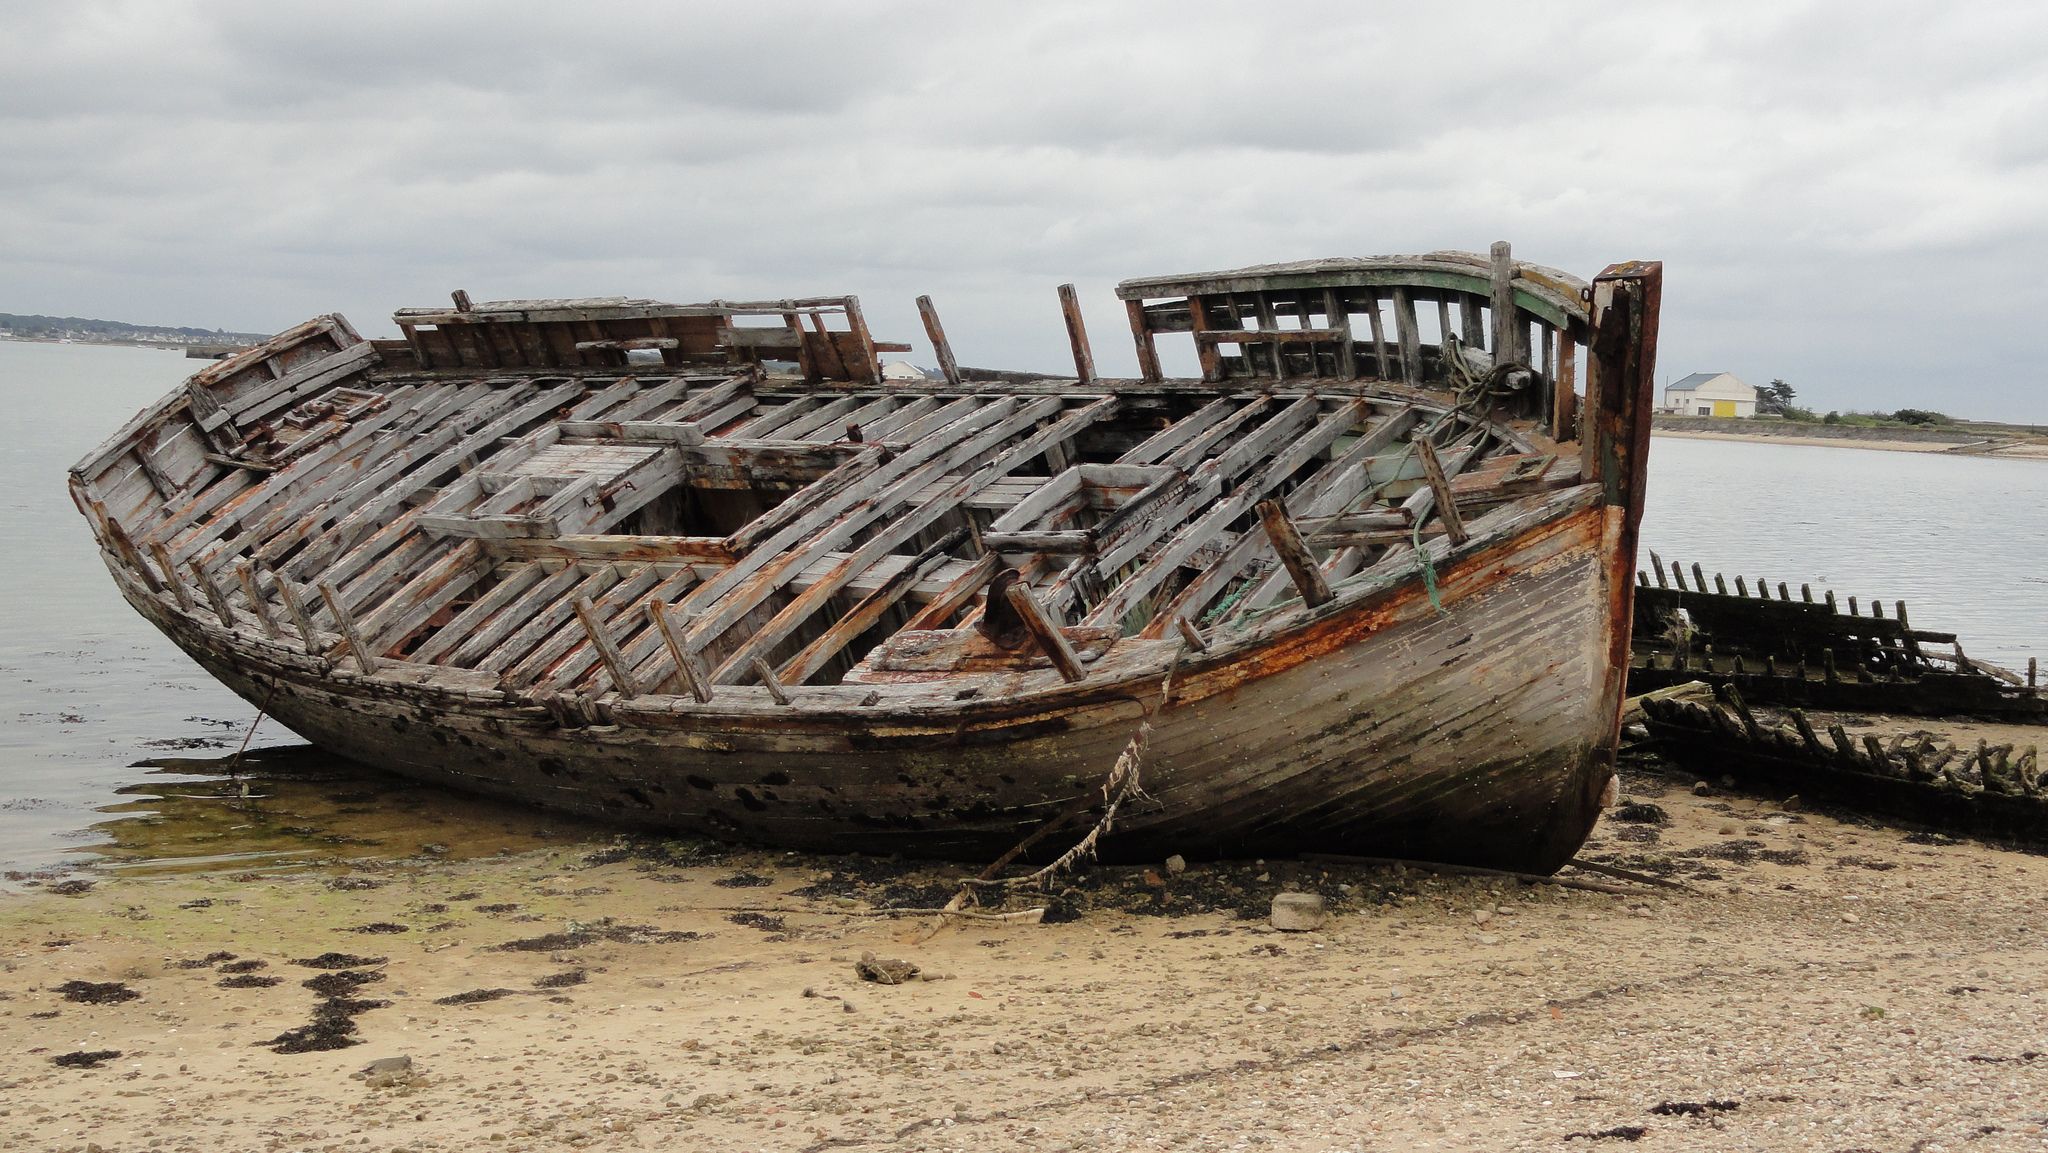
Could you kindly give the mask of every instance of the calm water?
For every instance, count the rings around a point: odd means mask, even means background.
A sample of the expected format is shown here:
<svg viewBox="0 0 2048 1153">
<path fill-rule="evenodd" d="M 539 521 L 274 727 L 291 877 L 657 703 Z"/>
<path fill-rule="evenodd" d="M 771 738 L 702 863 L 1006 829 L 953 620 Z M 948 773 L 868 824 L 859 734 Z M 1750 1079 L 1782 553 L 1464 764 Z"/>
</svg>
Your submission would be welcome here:
<svg viewBox="0 0 2048 1153">
<path fill-rule="evenodd" d="M 589 832 L 551 818 L 366 775 L 316 755 L 260 754 L 232 781 L 217 770 L 244 737 L 255 711 L 203 674 L 118 598 L 64 489 L 65 469 L 130 416 L 199 366 L 174 351 L 0 342 L 0 647 L 0 799 L 0 869 L 32 870 L 71 861 L 283 864 L 336 855 L 495 852 Z M 1969 653 L 2019 667 L 2048 645 L 2048 463 L 1793 446 L 1726 444 L 1658 438 L 1655 442 L 1644 540 L 1666 558 L 1746 577 L 1833 587 L 1842 595 L 1906 600 L 1917 625 L 1959 632 Z M 266 720 L 251 745 L 255 750 L 293 741 L 289 732 Z"/>
</svg>

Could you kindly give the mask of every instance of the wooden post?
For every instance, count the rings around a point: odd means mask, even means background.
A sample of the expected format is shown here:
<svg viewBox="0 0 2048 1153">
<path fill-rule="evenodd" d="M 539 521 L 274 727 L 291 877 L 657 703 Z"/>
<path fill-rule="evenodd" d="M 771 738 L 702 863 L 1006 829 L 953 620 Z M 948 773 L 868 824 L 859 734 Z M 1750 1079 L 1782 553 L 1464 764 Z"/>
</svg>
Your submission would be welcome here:
<svg viewBox="0 0 2048 1153">
<path fill-rule="evenodd" d="M 195 610 L 196 606 L 183 580 L 178 574 L 169 550 L 162 541 L 153 540 L 147 545 L 163 575 L 164 582 L 171 590 L 175 600 L 181 610 L 189 613 Z"/>
<path fill-rule="evenodd" d="M 605 630 L 592 601 L 587 597 L 578 597 L 573 603 L 573 611 L 583 626 L 615 686 L 622 696 L 629 699 L 639 695 L 637 684 L 616 646 Z"/>
<path fill-rule="evenodd" d="M 857 297 L 850 295 L 844 298 L 845 315 L 850 329 L 860 347 L 863 364 L 858 371 L 862 374 L 854 379 L 871 383 L 879 383 L 881 379 L 879 361 L 873 338 L 867 326 Z"/>
<path fill-rule="evenodd" d="M 1558 332 L 1557 368 L 1550 420 L 1550 432 L 1553 439 L 1562 442 L 1577 439 L 1577 348 L 1583 326 L 1574 321 Z"/>
<path fill-rule="evenodd" d="M 945 380 L 950 385 L 958 386 L 961 382 L 959 370 L 952 350 L 930 296 L 922 295 L 915 300 Z"/>
<path fill-rule="evenodd" d="M 1197 652 L 1208 652 L 1208 644 L 1202 636 L 1198 628 L 1183 615 L 1177 615 L 1174 620 L 1181 635 L 1191 649 Z"/>
<path fill-rule="evenodd" d="M 1662 560 L 1652 549 L 1650 553 L 1651 563 L 1657 587 L 1662 588 L 1668 587 Z"/>
<path fill-rule="evenodd" d="M 356 623 L 331 585 L 321 581 L 316 587 L 330 612 L 334 617 L 348 647 L 363 675 L 375 674 L 379 666 L 378 658 L 368 649 L 361 636 Z"/>
<path fill-rule="evenodd" d="M 1126 303 L 1138 360 L 1141 377 L 1148 383 L 1159 383 L 1163 377 L 1157 353 L 1154 335 L 1150 328 L 1141 299 L 1129 299 Z"/>
<path fill-rule="evenodd" d="M 776 677 L 774 671 L 762 657 L 756 656 L 750 660 L 750 667 L 777 705 L 788 706 L 791 702 L 791 698 L 784 687 Z"/>
<path fill-rule="evenodd" d="M 206 597 L 213 611 L 223 626 L 231 629 L 236 627 L 236 617 L 228 603 L 224 594 L 208 573 L 199 559 L 195 558 L 187 562 L 195 580 Z"/>
<path fill-rule="evenodd" d="M 1286 568 L 1306 606 L 1314 609 L 1332 599 L 1332 594 L 1324 574 L 1280 501 L 1272 499 L 1258 501 L 1256 509 L 1268 538 Z"/>
<path fill-rule="evenodd" d="M 2029 689 L 2033 689 L 2037 687 L 2037 658 L 2030 657 L 2028 661 L 2027 678 L 2027 682 Z"/>
<path fill-rule="evenodd" d="M 1190 330 L 1195 338 L 1195 345 L 1203 381 L 1214 382 L 1222 379 L 1221 361 L 1215 344 L 1201 339 L 1200 334 L 1210 329 L 1206 300 L 1201 295 L 1190 295 L 1187 299 L 1190 316 Z"/>
<path fill-rule="evenodd" d="M 473 303 L 469 294 L 464 289 L 456 289 L 450 294 L 455 308 L 458 312 L 473 312 Z"/>
<path fill-rule="evenodd" d="M 1453 494 L 1432 441 L 1425 435 L 1414 442 L 1427 482 L 1433 494 L 1437 514 L 1453 547 L 1464 544 L 1469 535 L 1464 526 Z"/>
<path fill-rule="evenodd" d="M 1694 590 L 1704 594 L 1707 590 L 1707 583 L 1703 572 L 1703 568 L 1699 562 L 1694 562 L 1691 567 L 1694 579 Z"/>
<path fill-rule="evenodd" d="M 266 637 L 274 640 L 280 638 L 281 632 L 267 600 L 261 593 L 252 561 L 242 560 L 236 566 L 237 579 Z"/>
<path fill-rule="evenodd" d="M 308 655 L 320 655 L 320 644 L 317 632 L 298 592 L 282 574 L 272 572 L 271 576 L 277 585 L 279 595 L 300 634 L 302 646 Z"/>
<path fill-rule="evenodd" d="M 1608 266 L 1592 283 L 1584 401 L 1578 421 L 1583 478 L 1600 485 L 1606 513 L 1602 532 L 1608 617 L 1605 674 L 1597 714 L 1608 727 L 1595 749 L 1595 770 L 1581 774 L 1574 802 L 1595 811 L 1600 793 L 1608 783 L 1618 745 L 1633 623 L 1634 583 L 1627 578 L 1635 570 L 1641 518 L 1645 502 L 1661 298 L 1662 266 L 1656 262 L 1630 262 Z M 1494 284 L 1507 308 L 1496 311 L 1495 323 L 1507 326 L 1500 333 L 1511 339 L 1517 323 L 1513 301 L 1511 252 L 1503 245 L 1495 247 L 1494 265 L 1509 273 L 1509 282 Z"/>
<path fill-rule="evenodd" d="M 1078 302 L 1075 286 L 1070 283 L 1059 285 L 1058 293 L 1075 363 L 1078 382 L 1084 385 L 1091 384 L 1096 380 L 1095 368 L 1082 314 Z"/>
<path fill-rule="evenodd" d="M 1017 612 L 1025 628 L 1037 642 L 1066 681 L 1077 682 L 1085 678 L 1086 670 L 1060 630 L 1049 618 L 1024 584 L 1012 584 L 1006 591 L 1006 599 Z"/>
<path fill-rule="evenodd" d="M 1492 358 L 1495 366 L 1523 362 L 1525 357 L 1521 350 L 1518 335 L 1519 327 L 1512 283 L 1514 272 L 1511 245 L 1505 241 L 1497 241 L 1491 247 L 1491 292 L 1490 299 L 1492 338 Z"/>
<path fill-rule="evenodd" d="M 665 605 L 660 600 L 649 600 L 645 606 L 646 612 L 659 631 L 677 670 L 677 677 L 699 703 L 710 703 L 713 698 L 713 689 L 707 678 L 684 646 L 682 637 L 687 631 L 687 624 L 679 626 L 674 623 Z"/>
</svg>

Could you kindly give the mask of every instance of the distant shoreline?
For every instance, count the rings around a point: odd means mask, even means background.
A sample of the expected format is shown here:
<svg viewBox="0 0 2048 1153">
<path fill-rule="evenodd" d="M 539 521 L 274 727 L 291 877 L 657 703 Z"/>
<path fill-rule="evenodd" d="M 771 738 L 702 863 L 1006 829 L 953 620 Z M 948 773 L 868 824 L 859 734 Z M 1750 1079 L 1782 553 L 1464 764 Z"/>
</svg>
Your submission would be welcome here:
<svg viewBox="0 0 2048 1153">
<path fill-rule="evenodd" d="M 1666 428 L 1653 426 L 1653 436 L 1689 440 L 1845 448 L 1869 450 L 2030 460 L 2048 460 L 2048 441 L 1989 438 L 1948 440 L 1887 438 L 1879 435 L 1839 436 L 1802 431 L 1798 433 L 1770 433 Z"/>
</svg>

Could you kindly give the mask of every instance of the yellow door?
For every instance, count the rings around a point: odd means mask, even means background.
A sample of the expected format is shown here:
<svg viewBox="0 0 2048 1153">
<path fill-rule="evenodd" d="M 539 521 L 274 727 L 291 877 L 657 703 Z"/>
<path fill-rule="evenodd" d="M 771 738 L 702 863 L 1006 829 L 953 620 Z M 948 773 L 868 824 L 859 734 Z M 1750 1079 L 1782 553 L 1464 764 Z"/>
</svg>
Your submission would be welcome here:
<svg viewBox="0 0 2048 1153">
<path fill-rule="evenodd" d="M 1737 415 L 1735 402 L 1730 400 L 1715 400 L 1713 404 L 1713 417 L 1733 417 Z"/>
</svg>

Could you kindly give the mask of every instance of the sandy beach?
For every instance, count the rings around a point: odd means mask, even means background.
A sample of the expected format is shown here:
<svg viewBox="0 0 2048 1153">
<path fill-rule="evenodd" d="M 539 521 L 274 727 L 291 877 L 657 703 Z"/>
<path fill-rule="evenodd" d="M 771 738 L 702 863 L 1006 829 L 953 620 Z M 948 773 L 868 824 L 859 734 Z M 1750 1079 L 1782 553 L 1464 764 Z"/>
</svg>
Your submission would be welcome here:
<svg viewBox="0 0 2048 1153">
<path fill-rule="evenodd" d="M 2048 967 L 2048 859 L 1734 795 L 1695 796 L 1683 781 L 1634 776 L 1585 855 L 1684 883 L 1617 894 L 1295 861 L 1091 870 L 1051 903 L 1053 923 L 952 922 L 876 915 L 878 909 L 940 905 L 959 869 L 726 851 L 694 843 L 602 842 L 455 863 L 408 860 L 286 872 L 124 876 L 0 897 L 0 1148 L 70 1150 L 766 1149 L 1556 1149 L 2038 1149 L 2048 1142 L 2048 1019 L 2038 1001 Z M 1281 888 L 1321 891 L 1334 910 L 1323 930 L 1281 934 L 1263 914 Z M 885 986 L 855 973 L 865 953 L 915 964 L 919 978 Z M 410 1068 L 361 1074 L 374 1061 L 402 1057 Z"/>
</svg>

